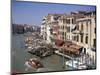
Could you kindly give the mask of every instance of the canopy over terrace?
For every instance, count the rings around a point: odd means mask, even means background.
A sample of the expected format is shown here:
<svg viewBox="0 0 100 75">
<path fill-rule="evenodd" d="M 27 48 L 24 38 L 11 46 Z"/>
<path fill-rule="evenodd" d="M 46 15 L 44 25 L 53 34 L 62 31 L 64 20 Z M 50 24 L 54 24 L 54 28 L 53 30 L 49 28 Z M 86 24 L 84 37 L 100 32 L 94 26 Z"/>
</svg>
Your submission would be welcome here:
<svg viewBox="0 0 100 75">
<path fill-rule="evenodd" d="M 58 40 L 58 38 L 55 42 L 56 46 L 60 47 L 63 46 L 64 42 L 63 40 Z"/>
<path fill-rule="evenodd" d="M 83 47 L 76 44 L 70 41 L 65 41 L 65 42 L 61 40 L 57 40 L 56 43 L 56 45 L 60 48 L 62 49 L 59 51 L 63 53 L 64 50 L 64 54 L 72 54 L 79 55 L 83 48 Z"/>
</svg>

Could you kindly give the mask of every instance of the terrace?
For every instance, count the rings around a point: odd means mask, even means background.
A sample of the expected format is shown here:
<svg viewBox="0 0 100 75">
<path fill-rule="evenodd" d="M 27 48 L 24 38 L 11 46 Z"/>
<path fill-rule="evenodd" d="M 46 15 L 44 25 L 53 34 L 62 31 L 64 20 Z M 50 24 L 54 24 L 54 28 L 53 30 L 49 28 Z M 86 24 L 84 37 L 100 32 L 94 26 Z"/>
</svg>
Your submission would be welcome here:
<svg viewBox="0 0 100 75">
<path fill-rule="evenodd" d="M 82 51 L 83 47 L 76 44 L 70 41 L 66 41 L 66 42 L 59 40 L 61 41 L 57 41 L 56 44 L 57 46 L 58 44 L 59 49 L 60 47 L 59 52 L 60 52 L 66 55 L 68 55 L 72 57 L 72 56 L 76 57 L 81 55 L 80 54 Z"/>
</svg>

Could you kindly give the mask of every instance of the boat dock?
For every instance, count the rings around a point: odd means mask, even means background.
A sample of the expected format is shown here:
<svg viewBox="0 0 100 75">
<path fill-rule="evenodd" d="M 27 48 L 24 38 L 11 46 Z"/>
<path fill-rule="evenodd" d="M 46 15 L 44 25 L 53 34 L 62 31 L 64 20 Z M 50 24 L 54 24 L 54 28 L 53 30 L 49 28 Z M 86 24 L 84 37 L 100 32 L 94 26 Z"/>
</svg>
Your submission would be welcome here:
<svg viewBox="0 0 100 75">
<path fill-rule="evenodd" d="M 56 53 L 54 54 L 57 54 L 65 57 L 70 59 L 74 59 L 72 57 L 59 52 L 58 50 L 54 52 Z"/>
</svg>

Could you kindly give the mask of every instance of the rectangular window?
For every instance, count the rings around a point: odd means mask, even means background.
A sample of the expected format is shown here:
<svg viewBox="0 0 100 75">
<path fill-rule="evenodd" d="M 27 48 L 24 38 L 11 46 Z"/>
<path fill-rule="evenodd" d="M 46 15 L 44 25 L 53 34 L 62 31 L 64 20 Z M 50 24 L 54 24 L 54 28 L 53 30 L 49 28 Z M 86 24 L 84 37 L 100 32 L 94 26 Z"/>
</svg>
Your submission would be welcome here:
<svg viewBox="0 0 100 75">
<path fill-rule="evenodd" d="M 77 37 L 77 43 L 79 39 L 79 38 L 78 34 Z"/>
<path fill-rule="evenodd" d="M 83 22 L 81 25 L 81 29 L 83 32 Z"/>
<path fill-rule="evenodd" d="M 62 32 L 62 36 L 64 36 L 64 32 Z"/>
<path fill-rule="evenodd" d="M 73 36 L 73 40 L 75 41 L 76 40 L 76 36 Z"/>
<path fill-rule="evenodd" d="M 64 40 L 64 36 L 62 36 L 63 41 Z"/>
<path fill-rule="evenodd" d="M 67 19 L 66 22 L 68 24 L 70 24 L 70 19 Z"/>
<path fill-rule="evenodd" d="M 79 30 L 79 25 L 78 26 L 77 24 L 76 29 Z"/>
<path fill-rule="evenodd" d="M 81 41 L 83 44 L 83 35 L 81 35 Z"/>
<path fill-rule="evenodd" d="M 93 41 L 93 45 L 96 49 L 96 39 L 94 39 Z"/>
<path fill-rule="evenodd" d="M 66 24 L 66 19 L 63 19 L 63 23 Z"/>
<path fill-rule="evenodd" d="M 87 45 L 88 41 L 88 36 L 86 36 L 85 44 L 86 43 Z"/>
<path fill-rule="evenodd" d="M 67 32 L 70 32 L 70 27 L 67 27 Z"/>
<path fill-rule="evenodd" d="M 96 35 L 96 28 L 95 26 L 94 32 Z"/>
<path fill-rule="evenodd" d="M 64 31 L 64 27 L 63 25 L 63 29 Z"/>
<path fill-rule="evenodd" d="M 66 36 L 66 31 L 65 33 L 65 38 Z"/>
<path fill-rule="evenodd" d="M 74 24 L 74 19 L 72 19 L 72 24 Z"/>
<path fill-rule="evenodd" d="M 86 23 L 86 30 L 88 33 L 88 28 L 89 24 L 88 26 L 88 20 Z"/>
</svg>

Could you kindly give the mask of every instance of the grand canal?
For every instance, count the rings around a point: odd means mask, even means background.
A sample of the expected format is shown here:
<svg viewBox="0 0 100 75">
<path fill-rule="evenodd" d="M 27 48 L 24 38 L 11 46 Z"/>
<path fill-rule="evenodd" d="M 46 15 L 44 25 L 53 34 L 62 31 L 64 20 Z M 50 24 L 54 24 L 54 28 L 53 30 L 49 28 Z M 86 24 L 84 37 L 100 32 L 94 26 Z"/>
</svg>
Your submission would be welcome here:
<svg viewBox="0 0 100 75">
<path fill-rule="evenodd" d="M 11 55 L 11 71 L 14 71 L 22 73 L 34 72 L 32 73 L 36 72 L 40 72 L 53 71 L 59 71 L 66 70 L 70 70 L 71 68 L 67 66 L 64 68 L 63 67 L 63 57 L 55 54 L 41 59 L 41 58 L 38 57 L 27 52 L 27 49 L 25 49 L 25 45 L 24 41 L 25 37 L 24 34 L 15 34 L 17 35 L 12 35 L 12 40 Z M 40 69 L 35 70 L 31 68 L 28 68 L 25 64 L 25 62 L 29 59 L 34 57 L 36 57 L 41 60 L 41 61 L 44 66 L 43 68 L 38 68 Z M 65 59 L 65 61 L 68 61 L 68 59 Z"/>
</svg>

